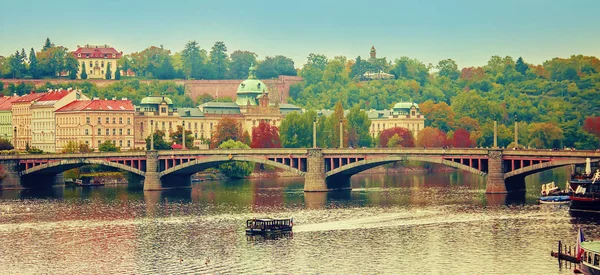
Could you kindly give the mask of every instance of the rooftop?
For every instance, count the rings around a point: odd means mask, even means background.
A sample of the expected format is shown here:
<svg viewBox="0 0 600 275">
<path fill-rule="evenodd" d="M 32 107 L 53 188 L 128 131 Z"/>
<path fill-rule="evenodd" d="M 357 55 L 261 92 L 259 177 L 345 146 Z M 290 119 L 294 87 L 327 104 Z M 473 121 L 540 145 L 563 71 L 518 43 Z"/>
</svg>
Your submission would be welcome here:
<svg viewBox="0 0 600 275">
<path fill-rule="evenodd" d="M 10 111 L 12 107 L 12 102 L 13 102 L 19 99 L 19 97 L 17 96 L 4 96 L 0 97 L 0 111 Z"/>
<path fill-rule="evenodd" d="M 119 52 L 115 49 L 107 45 L 88 45 L 90 44 L 82 46 L 84 47 L 78 46 L 77 50 L 72 53 L 77 58 L 119 58 L 122 56 L 122 52 Z"/>
<path fill-rule="evenodd" d="M 88 100 L 74 101 L 67 105 L 57 110 L 56 112 L 84 111 L 117 111 L 134 112 L 134 107 L 131 100 L 104 100 L 97 99 L 93 100 Z"/>
<path fill-rule="evenodd" d="M 26 103 L 31 102 L 35 100 L 37 100 L 45 95 L 47 93 L 37 93 L 34 91 L 33 90 L 30 94 L 24 95 L 20 97 L 16 100 L 12 102 L 15 103 Z"/>
</svg>

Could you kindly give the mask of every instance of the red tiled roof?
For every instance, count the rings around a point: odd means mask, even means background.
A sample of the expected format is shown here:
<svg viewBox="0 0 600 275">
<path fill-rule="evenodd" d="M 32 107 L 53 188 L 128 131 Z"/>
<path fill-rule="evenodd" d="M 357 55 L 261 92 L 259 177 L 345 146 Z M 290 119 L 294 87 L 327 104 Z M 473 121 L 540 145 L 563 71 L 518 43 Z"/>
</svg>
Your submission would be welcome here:
<svg viewBox="0 0 600 275">
<path fill-rule="evenodd" d="M 59 100 L 68 95 L 70 93 L 75 91 L 73 90 L 61 90 L 59 91 L 54 91 L 46 92 L 45 95 L 38 99 L 38 102 L 43 101 L 54 101 Z"/>
<path fill-rule="evenodd" d="M 11 110 L 12 108 L 12 102 L 13 102 L 19 99 L 19 97 L 17 96 L 12 96 L 8 97 L 4 96 L 5 97 L 0 97 L 0 110 Z"/>
<path fill-rule="evenodd" d="M 84 111 L 128 111 L 132 112 L 135 110 L 133 104 L 131 100 L 99 100 L 87 100 L 75 101 L 57 110 L 56 112 Z"/>
<path fill-rule="evenodd" d="M 117 59 L 122 56 L 122 52 L 119 52 L 115 49 L 106 45 L 100 46 L 93 46 L 87 45 L 84 47 L 79 47 L 73 54 L 75 58 L 102 58 Z M 115 57 L 112 57 L 114 53 Z"/>
<path fill-rule="evenodd" d="M 37 93 L 33 91 L 30 94 L 19 97 L 20 98 L 12 102 L 15 103 L 19 103 L 30 102 L 36 100 L 40 98 L 46 94 L 45 92 L 41 93 Z"/>
</svg>

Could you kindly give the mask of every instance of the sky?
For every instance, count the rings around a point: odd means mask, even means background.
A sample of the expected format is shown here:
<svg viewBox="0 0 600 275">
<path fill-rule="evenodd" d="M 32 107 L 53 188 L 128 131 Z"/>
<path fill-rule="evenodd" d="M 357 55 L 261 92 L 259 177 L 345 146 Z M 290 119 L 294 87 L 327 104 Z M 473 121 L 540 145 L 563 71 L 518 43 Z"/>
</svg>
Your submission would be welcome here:
<svg viewBox="0 0 600 275">
<path fill-rule="evenodd" d="M 417 59 L 427 64 L 450 58 L 456 61 L 459 67 L 484 66 L 492 55 L 522 57 L 527 63 L 538 64 L 556 57 L 568 57 L 575 54 L 600 56 L 600 0 L 494 0 L 356 1 L 308 0 L 288 2 L 279 0 L 245 1 L 234 0 L 222 1 L 164 1 L 112 0 L 96 1 L 0 0 L 0 55 L 7 56 L 24 47 L 28 53 L 32 47 L 39 52 L 47 36 L 53 43 L 75 50 L 78 44 L 109 45 L 126 54 L 141 51 L 148 47 L 162 45 L 173 52 L 181 51 L 186 42 L 194 40 L 208 52 L 216 41 L 223 41 L 231 54 L 235 49 L 256 52 L 261 60 L 266 56 L 284 55 L 293 59 L 296 67 L 301 67 L 310 53 L 324 54 L 329 57 L 345 56 L 352 60 L 358 56 L 368 57 L 371 46 L 376 46 L 378 56 L 392 61 L 403 56 Z"/>
</svg>

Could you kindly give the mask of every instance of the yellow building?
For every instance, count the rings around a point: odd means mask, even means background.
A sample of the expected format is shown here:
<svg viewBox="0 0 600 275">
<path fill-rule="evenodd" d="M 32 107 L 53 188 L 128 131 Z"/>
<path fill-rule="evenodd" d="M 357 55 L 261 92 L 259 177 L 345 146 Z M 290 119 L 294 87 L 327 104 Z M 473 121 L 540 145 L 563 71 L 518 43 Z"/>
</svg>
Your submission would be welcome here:
<svg viewBox="0 0 600 275">
<path fill-rule="evenodd" d="M 85 68 L 88 79 L 105 79 L 106 73 L 109 68 L 111 72 L 111 79 L 115 79 L 115 73 L 117 69 L 117 60 L 124 54 L 107 45 L 89 45 L 89 44 L 82 47 L 78 45 L 78 49 L 72 53 L 80 64 L 78 73 L 77 74 L 78 78 L 81 78 L 82 69 Z"/>
<path fill-rule="evenodd" d="M 61 152 L 70 141 L 84 143 L 94 150 L 98 150 L 100 144 L 108 140 L 124 151 L 129 150 L 134 148 L 134 114 L 135 110 L 131 101 L 126 99 L 118 100 L 103 100 L 96 99 L 92 100 L 85 100 L 75 101 L 59 109 L 55 112 L 57 133 L 56 138 L 56 151 Z"/>
<path fill-rule="evenodd" d="M 16 96 L 12 96 L 10 97 L 0 97 L 0 138 L 10 141 L 11 143 L 15 142 L 12 140 L 14 131 L 13 127 L 11 107 L 12 109 L 12 102 L 13 102 L 20 98 Z"/>
<path fill-rule="evenodd" d="M 56 134 L 55 111 L 76 100 L 85 100 L 89 99 L 78 90 L 66 89 L 68 90 L 50 90 L 43 96 L 31 103 L 31 141 L 30 146 L 40 149 L 45 152 L 56 152 Z"/>
<path fill-rule="evenodd" d="M 368 116 L 371 121 L 370 133 L 373 138 L 377 138 L 383 130 L 398 127 L 409 129 L 412 133 L 415 139 L 417 138 L 418 132 L 424 128 L 425 117 L 419 112 L 419 108 L 417 104 L 409 102 L 401 102 L 396 104 L 395 104 L 393 108 L 389 110 L 371 110 L 367 112 Z"/>
<path fill-rule="evenodd" d="M 11 106 L 13 129 L 13 145 L 16 150 L 25 150 L 31 143 L 31 130 L 32 114 L 31 105 L 37 100 L 47 93 L 39 93 L 31 92 L 30 94 L 22 96 L 18 99 L 14 101 Z"/>
</svg>

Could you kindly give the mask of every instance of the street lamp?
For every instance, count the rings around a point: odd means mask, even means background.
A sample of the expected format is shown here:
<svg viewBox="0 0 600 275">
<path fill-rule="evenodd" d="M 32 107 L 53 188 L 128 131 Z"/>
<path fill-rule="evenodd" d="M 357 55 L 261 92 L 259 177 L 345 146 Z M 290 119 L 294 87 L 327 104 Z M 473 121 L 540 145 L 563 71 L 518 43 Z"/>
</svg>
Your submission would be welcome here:
<svg viewBox="0 0 600 275">
<path fill-rule="evenodd" d="M 518 118 L 516 114 L 515 115 L 515 148 L 518 149 Z"/>
<path fill-rule="evenodd" d="M 314 117 L 313 122 L 313 148 L 316 148 L 316 123 L 317 119 L 318 118 Z"/>
<path fill-rule="evenodd" d="M 340 118 L 340 126 L 339 124 L 340 130 L 340 147 L 338 148 L 342 149 L 343 147 L 343 120 L 344 119 Z"/>
<path fill-rule="evenodd" d="M 153 151 L 154 151 L 154 143 L 153 138 L 154 140 L 153 136 L 154 132 L 153 134 L 153 120 L 151 120 L 150 123 L 150 150 Z"/>
<path fill-rule="evenodd" d="M 186 133 L 185 135 L 185 121 L 182 121 L 182 150 L 186 150 L 185 137 Z"/>
</svg>

